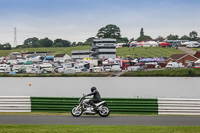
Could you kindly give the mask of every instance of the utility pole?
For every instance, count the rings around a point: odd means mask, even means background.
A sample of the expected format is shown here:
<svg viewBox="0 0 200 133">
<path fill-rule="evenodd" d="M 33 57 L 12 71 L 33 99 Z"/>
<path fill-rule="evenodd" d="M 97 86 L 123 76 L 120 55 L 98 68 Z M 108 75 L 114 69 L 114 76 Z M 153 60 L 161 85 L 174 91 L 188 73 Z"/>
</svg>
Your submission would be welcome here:
<svg viewBox="0 0 200 133">
<path fill-rule="evenodd" d="M 17 45 L 17 32 L 15 27 L 14 30 L 14 47 L 13 45 L 14 49 Z"/>
</svg>

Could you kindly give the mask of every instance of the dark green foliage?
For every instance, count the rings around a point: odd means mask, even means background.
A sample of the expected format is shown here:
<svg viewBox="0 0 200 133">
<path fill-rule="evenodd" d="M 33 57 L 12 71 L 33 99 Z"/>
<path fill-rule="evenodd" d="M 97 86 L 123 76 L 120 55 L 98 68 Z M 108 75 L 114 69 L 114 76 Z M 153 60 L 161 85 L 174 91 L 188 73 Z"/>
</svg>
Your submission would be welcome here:
<svg viewBox="0 0 200 133">
<path fill-rule="evenodd" d="M 71 42 L 67 40 L 59 39 L 55 39 L 57 40 L 54 40 L 53 46 L 58 47 L 70 47 Z M 59 44 L 58 45 L 58 43 L 59 43 Z"/>
<path fill-rule="evenodd" d="M 41 39 L 40 38 L 39 43 L 41 47 L 52 47 L 53 43 L 53 41 L 47 38 L 47 37 L 43 39 Z"/>
<path fill-rule="evenodd" d="M 143 41 L 148 41 L 153 39 L 149 36 L 145 35 L 142 36 L 137 39 L 138 42 Z"/>
<path fill-rule="evenodd" d="M 11 50 L 12 48 L 10 44 L 11 43 L 6 43 L 1 45 L 0 43 L 0 50 Z"/>
<path fill-rule="evenodd" d="M 76 46 L 76 42 L 73 42 L 71 45 L 71 47 L 75 47 Z"/>
<path fill-rule="evenodd" d="M 62 43 L 58 42 L 58 43 L 53 44 L 53 47 L 62 47 Z"/>
<path fill-rule="evenodd" d="M 195 41 L 199 38 L 197 38 L 198 34 L 196 31 L 193 31 L 189 33 L 189 35 L 191 39 L 191 41 Z"/>
<path fill-rule="evenodd" d="M 25 40 L 23 45 L 27 47 L 27 48 L 32 47 L 39 47 L 39 41 L 38 43 L 39 39 L 35 37 L 32 38 L 29 38 Z"/>
<path fill-rule="evenodd" d="M 91 37 L 87 39 L 86 40 L 84 43 L 84 45 L 87 45 L 92 46 L 93 42 L 93 41 L 95 38 L 96 37 Z"/>
<path fill-rule="evenodd" d="M 179 39 L 178 35 L 174 35 L 170 34 L 171 35 L 167 36 L 167 39 L 170 40 L 178 40 Z"/>
<path fill-rule="evenodd" d="M 126 37 L 122 37 L 117 39 L 117 43 L 128 43 L 129 41 L 130 40 Z"/>
<path fill-rule="evenodd" d="M 117 39 L 121 37 L 120 30 L 120 28 L 115 25 L 111 24 L 107 25 L 106 26 L 101 28 L 98 32 L 96 36 L 99 38 L 113 38 Z"/>
<path fill-rule="evenodd" d="M 190 40 L 190 37 L 186 35 L 184 35 L 179 39 L 182 40 Z"/>
<path fill-rule="evenodd" d="M 142 27 L 141 29 L 140 33 L 140 37 L 144 36 L 144 32 Z"/>
</svg>

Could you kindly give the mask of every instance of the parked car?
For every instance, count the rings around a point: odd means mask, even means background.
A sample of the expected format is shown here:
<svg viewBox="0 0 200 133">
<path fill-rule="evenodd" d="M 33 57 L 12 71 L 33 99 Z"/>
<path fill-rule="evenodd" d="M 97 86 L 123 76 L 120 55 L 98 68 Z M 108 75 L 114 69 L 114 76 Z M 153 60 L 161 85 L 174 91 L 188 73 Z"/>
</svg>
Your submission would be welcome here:
<svg viewBox="0 0 200 133">
<path fill-rule="evenodd" d="M 65 68 L 63 72 L 65 74 L 72 74 L 76 73 L 75 69 L 73 68 Z"/>
<path fill-rule="evenodd" d="M 166 65 L 166 69 L 180 68 L 183 68 L 185 66 L 181 63 L 174 62 L 170 62 Z"/>
<path fill-rule="evenodd" d="M 148 67 L 147 66 L 145 63 L 137 63 L 133 66 L 128 67 L 128 71 L 142 71 L 147 70 Z"/>
<path fill-rule="evenodd" d="M 129 71 L 138 71 L 140 67 L 141 66 L 130 66 L 126 69 Z"/>
<path fill-rule="evenodd" d="M 198 43 L 194 43 L 196 44 L 190 44 L 186 46 L 189 48 L 199 48 L 200 46 Z"/>
<path fill-rule="evenodd" d="M 148 69 L 148 66 L 144 63 L 137 63 L 133 66 L 139 66 L 139 71 L 143 71 Z"/>
<path fill-rule="evenodd" d="M 95 72 L 101 72 L 101 67 L 94 67 L 93 70 Z"/>
<path fill-rule="evenodd" d="M 106 66 L 105 69 L 106 72 L 111 72 L 111 68 L 113 67 L 110 66 Z"/>
<path fill-rule="evenodd" d="M 119 65 L 115 65 L 111 67 L 111 71 L 113 72 L 122 71 L 122 70 Z"/>
<path fill-rule="evenodd" d="M 74 72 L 78 73 L 82 72 L 82 70 L 78 68 L 74 70 L 76 71 Z"/>
<path fill-rule="evenodd" d="M 54 72 L 58 73 L 58 69 L 60 68 L 64 68 L 62 66 L 58 66 L 54 68 Z"/>
</svg>

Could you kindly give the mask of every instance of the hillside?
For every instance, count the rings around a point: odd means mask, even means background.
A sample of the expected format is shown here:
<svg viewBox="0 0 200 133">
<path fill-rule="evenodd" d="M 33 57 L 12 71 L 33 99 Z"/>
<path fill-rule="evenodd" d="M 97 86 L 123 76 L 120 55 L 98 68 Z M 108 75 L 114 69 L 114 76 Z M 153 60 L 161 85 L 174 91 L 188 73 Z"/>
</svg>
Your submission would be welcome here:
<svg viewBox="0 0 200 133">
<path fill-rule="evenodd" d="M 134 47 L 134 51 L 132 46 L 130 49 L 130 51 L 129 52 L 129 48 L 125 47 L 121 48 L 117 48 L 117 56 L 123 57 L 127 57 L 127 55 L 131 56 L 132 57 L 141 57 L 139 56 L 146 57 L 160 57 L 161 55 L 164 57 L 168 57 L 174 54 L 182 54 L 183 52 L 174 48 L 170 48 L 154 47 Z M 52 52 L 53 55 L 58 54 L 67 54 L 71 56 L 71 51 L 76 50 L 88 50 L 91 48 L 88 46 L 78 46 L 76 47 L 65 47 L 67 48 L 59 47 L 35 48 L 18 49 L 6 50 L 0 50 L 0 57 L 3 56 L 7 56 L 9 53 L 14 52 L 20 52 L 26 50 L 28 50 L 28 52 Z"/>
<path fill-rule="evenodd" d="M 130 50 L 130 52 L 128 47 L 124 47 L 122 48 L 117 48 L 117 56 L 120 56 L 127 57 L 127 55 L 130 55 L 132 57 L 141 57 L 139 56 L 146 57 L 160 57 L 162 55 L 164 57 L 168 57 L 174 54 L 180 54 L 185 53 L 181 51 L 174 48 L 170 48 L 169 46 L 169 48 L 157 47 L 133 47 L 135 48 L 131 47 Z"/>
</svg>

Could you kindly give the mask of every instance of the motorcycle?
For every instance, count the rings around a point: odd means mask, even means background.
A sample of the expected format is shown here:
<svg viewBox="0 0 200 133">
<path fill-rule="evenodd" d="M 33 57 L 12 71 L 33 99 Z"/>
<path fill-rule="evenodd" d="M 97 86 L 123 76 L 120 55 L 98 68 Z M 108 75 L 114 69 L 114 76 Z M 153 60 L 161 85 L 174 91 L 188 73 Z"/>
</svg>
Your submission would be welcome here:
<svg viewBox="0 0 200 133">
<path fill-rule="evenodd" d="M 94 108 L 90 103 L 89 105 L 89 100 L 91 99 L 86 99 L 84 95 L 83 94 L 83 98 L 82 96 L 79 100 L 79 105 L 74 107 L 75 108 L 72 108 L 71 112 L 72 116 L 77 117 L 81 116 L 83 114 L 81 113 L 88 115 L 93 115 L 98 114 L 102 117 L 106 117 L 110 114 L 110 110 L 107 106 L 106 101 L 102 101 L 98 103 L 95 103 L 96 107 L 96 109 L 94 109 Z"/>
</svg>

